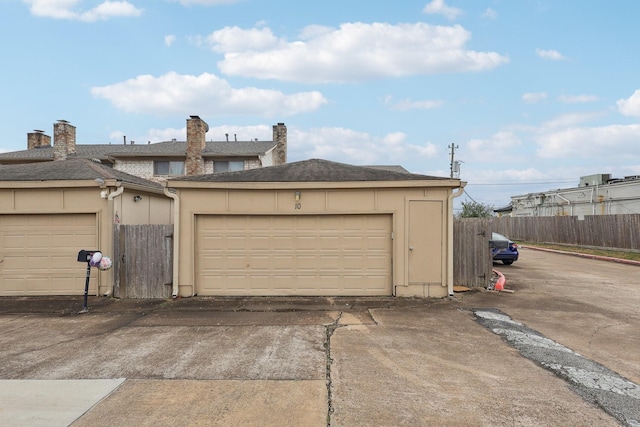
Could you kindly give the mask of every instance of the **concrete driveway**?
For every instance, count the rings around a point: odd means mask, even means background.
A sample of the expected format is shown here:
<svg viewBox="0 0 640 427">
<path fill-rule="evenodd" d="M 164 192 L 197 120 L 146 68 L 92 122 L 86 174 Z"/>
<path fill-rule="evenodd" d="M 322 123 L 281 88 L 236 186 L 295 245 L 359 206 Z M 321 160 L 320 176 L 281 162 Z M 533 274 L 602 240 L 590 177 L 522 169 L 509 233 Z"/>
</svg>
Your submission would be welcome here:
<svg viewBox="0 0 640 427">
<path fill-rule="evenodd" d="M 91 298 L 89 314 L 77 315 L 83 304 L 80 298 L 40 299 L 0 298 L 0 425 L 149 426 L 245 425 L 312 426 L 484 425 L 635 425 L 635 418 L 626 418 L 577 393 L 574 383 L 529 358 L 479 321 L 475 310 L 495 310 L 629 380 L 633 391 L 640 379 L 640 267 L 597 261 L 524 249 L 518 262 L 510 266 L 495 265 L 506 275 L 509 293 L 473 291 L 444 300 L 377 298 L 263 298 L 181 299 L 165 301 L 122 301 Z"/>
</svg>

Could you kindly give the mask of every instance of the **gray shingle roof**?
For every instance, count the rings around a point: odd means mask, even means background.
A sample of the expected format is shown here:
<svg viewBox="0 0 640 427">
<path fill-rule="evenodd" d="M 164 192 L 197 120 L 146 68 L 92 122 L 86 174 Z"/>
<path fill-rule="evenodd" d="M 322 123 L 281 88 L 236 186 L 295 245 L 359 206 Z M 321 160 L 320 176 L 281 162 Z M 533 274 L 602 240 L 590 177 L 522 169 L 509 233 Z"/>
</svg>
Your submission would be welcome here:
<svg viewBox="0 0 640 427">
<path fill-rule="evenodd" d="M 10 165 L 0 165 L 0 181 L 41 181 L 64 180 L 94 180 L 98 178 L 105 180 L 111 179 L 125 183 L 134 184 L 155 189 L 162 189 L 161 185 L 157 183 L 113 169 L 107 166 L 92 161 L 87 159 L 74 158 L 61 161 L 42 162 Z"/>
<path fill-rule="evenodd" d="M 150 144 L 76 144 L 76 157 L 93 158 L 104 160 L 110 157 L 114 158 L 121 157 L 168 157 L 172 156 L 185 157 L 187 144 L 185 141 L 170 141 Z M 272 149 L 277 144 L 272 141 L 236 141 L 230 142 L 208 141 L 202 156 L 206 157 L 227 156 L 255 156 L 262 155 Z M 53 145 L 34 149 L 4 153 L 0 153 L 0 160 L 15 162 L 21 160 L 27 160 L 32 161 L 53 159 Z"/>
<path fill-rule="evenodd" d="M 398 172 L 409 173 L 411 173 L 403 167 L 399 165 L 366 165 L 363 167 L 368 167 L 376 169 L 392 171 Z"/>
<path fill-rule="evenodd" d="M 274 147 L 276 143 L 269 141 L 238 141 L 230 142 L 208 141 L 206 145 L 204 152 L 202 153 L 204 157 L 226 156 L 253 156 L 262 155 Z M 175 155 L 178 156 L 185 156 L 187 144 L 185 141 L 171 141 L 151 144 L 119 146 L 121 150 L 116 150 L 111 153 L 111 156 L 116 157 L 141 156 L 145 155 L 154 156 L 158 155 L 167 156 Z"/>
<path fill-rule="evenodd" d="M 364 181 L 396 181 L 419 180 L 443 180 L 449 178 L 436 177 L 374 168 L 369 166 L 357 166 L 318 159 L 313 159 L 286 164 L 235 172 L 221 173 L 178 178 L 174 181 L 221 182 L 341 182 Z"/>
</svg>

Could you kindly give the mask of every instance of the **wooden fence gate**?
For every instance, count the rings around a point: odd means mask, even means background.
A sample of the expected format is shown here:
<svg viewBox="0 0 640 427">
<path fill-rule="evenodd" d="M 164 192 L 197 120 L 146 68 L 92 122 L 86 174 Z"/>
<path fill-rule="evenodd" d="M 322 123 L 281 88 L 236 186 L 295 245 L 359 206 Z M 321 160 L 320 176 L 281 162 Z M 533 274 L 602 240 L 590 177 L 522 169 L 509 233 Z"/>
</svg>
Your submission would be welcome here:
<svg viewBox="0 0 640 427">
<path fill-rule="evenodd" d="M 454 224 L 453 260 L 454 264 L 454 285 L 460 285 L 470 287 L 487 287 L 492 274 L 493 264 L 489 242 L 491 239 L 491 222 L 487 219 L 470 218 L 468 219 L 455 219 Z"/>
<path fill-rule="evenodd" d="M 173 264 L 173 225 L 125 225 L 119 224 L 115 226 L 114 245 L 114 296 L 120 298 L 171 298 L 172 290 Z"/>
</svg>

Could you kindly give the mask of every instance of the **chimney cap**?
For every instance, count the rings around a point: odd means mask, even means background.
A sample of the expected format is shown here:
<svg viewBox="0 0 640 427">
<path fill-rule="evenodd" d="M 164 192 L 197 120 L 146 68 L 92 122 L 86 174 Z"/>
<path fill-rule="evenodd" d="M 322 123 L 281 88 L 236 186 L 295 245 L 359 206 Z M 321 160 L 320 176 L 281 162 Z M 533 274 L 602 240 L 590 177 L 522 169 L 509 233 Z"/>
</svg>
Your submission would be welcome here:
<svg viewBox="0 0 640 427">
<path fill-rule="evenodd" d="M 199 119 L 201 118 L 197 115 L 190 115 L 190 118 L 193 119 Z"/>
<path fill-rule="evenodd" d="M 69 123 L 69 121 L 63 119 L 59 119 L 58 122 L 61 123 Z"/>
<path fill-rule="evenodd" d="M 34 129 L 33 132 L 38 133 L 44 133 L 44 131 L 42 130 Z"/>
</svg>

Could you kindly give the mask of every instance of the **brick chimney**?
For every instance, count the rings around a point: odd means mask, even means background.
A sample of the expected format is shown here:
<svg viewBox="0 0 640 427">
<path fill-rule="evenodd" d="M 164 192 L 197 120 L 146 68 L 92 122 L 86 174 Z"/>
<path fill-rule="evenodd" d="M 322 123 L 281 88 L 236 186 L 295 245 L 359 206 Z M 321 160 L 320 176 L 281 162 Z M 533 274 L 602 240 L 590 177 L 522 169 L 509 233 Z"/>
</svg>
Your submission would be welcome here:
<svg viewBox="0 0 640 427">
<path fill-rule="evenodd" d="M 279 123 L 273 126 L 273 142 L 277 143 L 275 151 L 274 165 L 281 165 L 287 163 L 287 129 L 284 123 Z"/>
<path fill-rule="evenodd" d="M 187 176 L 201 175 L 204 174 L 204 161 L 202 155 L 206 145 L 206 133 L 209 129 L 209 125 L 198 116 L 190 116 L 190 119 L 187 119 L 187 141 L 186 156 L 185 171 Z"/>
<path fill-rule="evenodd" d="M 47 135 L 41 130 L 35 130 L 27 134 L 27 138 L 28 150 L 30 150 L 42 147 L 49 147 L 51 144 L 51 137 Z"/>
<path fill-rule="evenodd" d="M 59 160 L 66 160 L 68 155 L 76 154 L 76 128 L 67 121 L 65 120 L 59 120 L 54 125 L 54 161 Z"/>
</svg>

